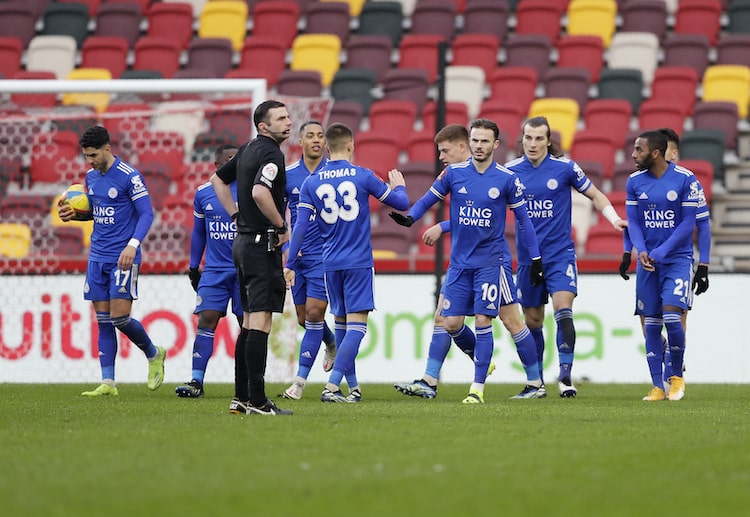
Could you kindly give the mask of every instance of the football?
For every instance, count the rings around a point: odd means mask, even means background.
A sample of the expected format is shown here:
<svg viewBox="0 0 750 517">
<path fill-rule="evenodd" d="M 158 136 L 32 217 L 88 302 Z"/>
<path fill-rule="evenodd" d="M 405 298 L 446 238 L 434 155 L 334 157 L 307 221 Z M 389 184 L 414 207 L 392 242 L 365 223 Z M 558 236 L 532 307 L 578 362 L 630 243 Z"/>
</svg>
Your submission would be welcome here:
<svg viewBox="0 0 750 517">
<path fill-rule="evenodd" d="M 73 218 L 75 220 L 87 220 L 91 219 L 92 213 L 90 201 L 86 193 L 85 185 L 79 184 L 73 184 L 66 189 L 62 196 L 63 203 L 69 206 L 74 210 L 75 214 Z"/>
</svg>

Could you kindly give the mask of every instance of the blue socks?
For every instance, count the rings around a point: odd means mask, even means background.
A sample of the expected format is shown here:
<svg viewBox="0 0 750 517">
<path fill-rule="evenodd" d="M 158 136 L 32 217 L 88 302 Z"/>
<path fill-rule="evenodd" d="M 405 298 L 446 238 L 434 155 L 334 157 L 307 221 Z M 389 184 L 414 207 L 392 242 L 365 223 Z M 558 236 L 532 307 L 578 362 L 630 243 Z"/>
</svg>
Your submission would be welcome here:
<svg viewBox="0 0 750 517">
<path fill-rule="evenodd" d="M 684 355 L 685 335 L 681 320 L 681 313 L 677 312 L 665 312 L 663 316 L 665 326 L 666 326 L 668 338 L 668 348 L 671 358 L 671 375 L 682 377 Z"/>
<path fill-rule="evenodd" d="M 324 336 L 326 327 L 325 322 L 315 322 L 305 321 L 305 332 L 300 345 L 300 351 L 297 375 L 303 379 L 307 379 L 316 357 L 320 348 L 321 342 Z M 333 336 L 329 328 L 328 333 Z"/>
<path fill-rule="evenodd" d="M 644 318 L 645 330 L 645 337 L 646 357 L 653 385 L 662 389 L 664 389 L 662 377 L 662 368 L 663 350 L 661 333 L 663 322 L 660 317 L 647 317 Z"/>
<path fill-rule="evenodd" d="M 112 324 L 122 332 L 139 348 L 145 352 L 147 358 L 151 358 L 155 356 L 157 352 L 156 348 L 147 334 L 141 323 L 137 320 L 132 318 L 128 315 L 112 319 Z"/>
<path fill-rule="evenodd" d="M 539 375 L 543 383 L 543 368 L 545 345 L 544 331 L 544 327 L 540 327 L 532 328 L 529 327 L 529 331 L 530 331 L 535 343 L 536 355 L 539 368 Z"/>
<path fill-rule="evenodd" d="M 570 377 L 570 373 L 574 357 L 574 352 L 576 336 L 573 320 L 573 314 L 572 309 L 559 309 L 554 315 L 557 326 L 557 331 L 556 340 L 558 351 L 560 367 L 559 381 L 566 377 Z"/>
<path fill-rule="evenodd" d="M 117 351 L 117 342 L 115 328 L 110 318 L 110 312 L 96 312 L 98 331 L 98 342 L 99 358 L 102 375 L 102 379 L 115 379 L 115 362 Z"/>
<path fill-rule="evenodd" d="M 338 346 L 336 358 L 333 369 L 330 374 L 328 382 L 339 387 L 346 372 L 348 376 L 354 374 L 354 363 L 359 350 L 359 346 L 367 331 L 367 323 L 353 322 L 346 324 L 346 331 L 345 335 L 341 341 L 337 341 Z M 344 326 L 343 324 L 336 324 L 337 335 L 339 332 L 339 325 Z"/>
<path fill-rule="evenodd" d="M 213 353 L 214 347 L 214 331 L 206 328 L 198 327 L 193 347 L 192 362 L 192 378 L 203 383 L 208 362 Z"/>
<path fill-rule="evenodd" d="M 438 378 L 442 367 L 449 351 L 451 343 L 451 338 L 443 326 L 434 326 L 432 337 L 429 347 L 427 365 L 425 371 L 425 375 Z"/>
<path fill-rule="evenodd" d="M 322 322 L 324 323 L 323 333 L 323 337 L 322 338 L 324 343 L 328 345 L 335 344 L 336 342 L 335 336 L 334 334 L 329 327 L 326 322 Z"/>
<path fill-rule="evenodd" d="M 536 344 L 534 339 L 528 327 L 524 326 L 522 330 L 512 336 L 517 348 L 517 352 L 527 376 L 527 381 L 535 381 L 540 380 L 539 365 L 537 361 Z"/>
<path fill-rule="evenodd" d="M 474 355 L 475 372 L 474 375 L 474 383 L 479 384 L 484 384 L 486 379 L 488 369 L 491 359 L 494 346 L 492 331 L 492 325 L 484 327 L 476 327 L 476 345 Z"/>
</svg>

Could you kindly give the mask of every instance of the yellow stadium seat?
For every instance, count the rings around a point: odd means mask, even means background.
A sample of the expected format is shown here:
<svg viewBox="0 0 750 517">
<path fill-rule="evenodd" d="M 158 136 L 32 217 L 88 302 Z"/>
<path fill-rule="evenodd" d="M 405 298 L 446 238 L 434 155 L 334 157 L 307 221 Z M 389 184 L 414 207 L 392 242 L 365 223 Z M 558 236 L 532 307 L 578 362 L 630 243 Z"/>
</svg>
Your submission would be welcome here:
<svg viewBox="0 0 750 517">
<path fill-rule="evenodd" d="M 0 223 L 0 256 L 11 258 L 21 258 L 25 257 L 29 254 L 31 246 L 31 231 L 28 225 L 13 223 Z"/>
<path fill-rule="evenodd" d="M 616 29 L 617 2 L 614 0 L 572 0 L 568 6 L 567 15 L 568 20 L 567 27 L 567 33 L 570 35 L 595 35 L 601 38 L 605 48 L 609 47 L 612 37 Z"/>
<path fill-rule="evenodd" d="M 551 130 L 559 132 L 561 140 L 560 144 L 563 150 L 569 150 L 574 137 L 579 116 L 579 106 L 576 100 L 566 98 L 546 98 L 535 100 L 531 105 L 529 111 L 529 118 L 540 116 L 546 117 L 549 123 Z"/>
<path fill-rule="evenodd" d="M 107 93 L 64 93 L 62 99 L 62 105 L 86 105 L 91 106 L 99 112 L 105 111 L 109 104 L 111 96 Z M 79 68 L 71 71 L 67 76 L 67 80 L 112 80 L 111 71 L 101 68 Z"/>
<path fill-rule="evenodd" d="M 348 4 L 349 8 L 350 16 L 354 17 L 358 17 L 361 13 L 362 7 L 366 0 L 321 0 L 319 1 L 336 2 L 340 2 Z"/>
<path fill-rule="evenodd" d="M 198 36 L 202 38 L 226 38 L 231 40 L 234 51 L 241 51 L 246 34 L 246 25 L 248 17 L 248 7 L 245 1 L 213 1 L 204 5 L 200 14 Z"/>
<path fill-rule="evenodd" d="M 750 100 L 750 67 L 739 65 L 712 65 L 705 70 L 702 86 L 703 94 L 702 101 L 725 101 L 737 103 L 739 117 L 744 120 L 748 115 L 748 104 Z"/>
<path fill-rule="evenodd" d="M 309 70 L 318 71 L 321 75 L 321 82 L 324 87 L 330 86 L 334 75 L 339 69 L 340 61 L 341 41 L 337 36 L 329 34 L 304 34 L 296 37 L 292 45 L 292 54 L 290 66 L 290 70 Z"/>
<path fill-rule="evenodd" d="M 73 226 L 81 229 L 83 236 L 83 243 L 88 249 L 90 246 L 91 236 L 93 229 L 93 220 L 85 221 L 74 221 L 64 222 L 59 218 L 57 210 L 57 204 L 61 195 L 57 195 L 53 200 L 50 211 L 50 216 L 51 226 L 55 227 L 60 226 Z"/>
</svg>

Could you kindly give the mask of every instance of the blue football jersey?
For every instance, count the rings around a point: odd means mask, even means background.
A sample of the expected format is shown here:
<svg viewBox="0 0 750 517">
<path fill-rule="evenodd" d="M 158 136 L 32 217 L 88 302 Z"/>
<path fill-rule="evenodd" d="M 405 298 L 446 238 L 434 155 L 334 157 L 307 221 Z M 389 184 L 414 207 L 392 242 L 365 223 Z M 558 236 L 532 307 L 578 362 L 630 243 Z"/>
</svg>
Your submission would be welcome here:
<svg viewBox="0 0 750 517">
<path fill-rule="evenodd" d="M 471 160 L 456 164 L 448 165 L 432 185 L 431 192 L 441 200 L 450 195 L 451 258 L 451 266 L 462 268 L 475 268 L 499 265 L 507 259 L 508 249 L 504 234 L 507 208 L 515 209 L 525 204 L 523 196 L 523 187 L 518 177 L 509 169 L 494 162 L 484 173 L 479 173 Z"/>
<path fill-rule="evenodd" d="M 87 193 L 91 203 L 94 222 L 89 255 L 90 260 L 102 262 L 116 262 L 119 258 L 120 254 L 133 236 L 139 217 L 135 204 L 137 200 L 149 197 L 149 193 L 141 174 L 136 168 L 117 157 L 112 166 L 104 173 L 96 169 L 91 169 L 87 172 L 85 182 Z M 138 246 L 135 259 L 136 264 L 141 262 L 141 250 Z M 154 213 L 151 208 L 151 218 Z"/>
<path fill-rule="evenodd" d="M 237 230 L 236 225 L 219 200 L 211 183 L 207 182 L 199 186 L 196 192 L 194 200 L 194 224 L 203 226 L 205 238 L 205 271 L 213 270 L 230 271 L 236 270 L 232 257 L 232 247 Z M 231 182 L 230 187 L 234 201 L 237 202 L 237 189 L 236 182 Z M 201 257 L 196 257 L 199 263 Z"/>
<path fill-rule="evenodd" d="M 504 165 L 513 171 L 523 183 L 527 212 L 536 232 L 543 263 L 550 263 L 575 253 L 575 244 L 572 238 L 571 187 L 582 193 L 591 186 L 591 182 L 584 172 L 575 162 L 563 157 L 557 158 L 548 154 L 538 167 L 534 167 L 525 155 L 509 162 Z M 519 242 L 517 247 L 518 253 L 518 263 L 522 265 L 531 265 L 531 260 L 527 248 Z M 517 231 L 517 240 L 521 233 Z"/>
<path fill-rule="evenodd" d="M 628 179 L 626 186 L 626 207 L 637 209 L 637 217 L 632 221 L 629 213 L 629 225 L 637 224 L 643 236 L 646 249 L 637 251 L 652 251 L 669 239 L 684 218 L 683 213 L 687 206 L 697 207 L 701 198 L 706 199 L 700 188 L 699 183 L 691 171 L 670 162 L 662 178 L 657 178 L 647 170 L 635 171 Z M 685 239 L 676 245 L 672 252 L 665 258 L 664 263 L 674 262 L 687 258 L 692 260 L 693 247 L 692 239 Z"/>
<path fill-rule="evenodd" d="M 306 178 L 302 185 L 298 206 L 313 211 L 323 243 L 323 263 L 325 271 L 370 267 L 374 266 L 371 241 L 369 195 L 374 196 L 382 202 L 390 195 L 392 189 L 369 169 L 354 165 L 345 160 L 329 160 L 326 166 Z"/>
<path fill-rule="evenodd" d="M 306 166 L 302 158 L 291 164 L 286 167 L 287 180 L 286 181 L 286 194 L 291 220 L 291 230 L 295 227 L 297 219 L 297 206 L 299 202 L 300 192 L 301 187 L 304 181 L 312 172 L 316 172 L 323 168 L 329 160 L 324 156 L 315 171 L 309 171 Z M 323 243 L 317 224 L 312 221 L 308 227 L 306 237 L 301 249 L 302 256 L 306 258 L 321 259 L 322 255 Z M 315 217 L 314 214 L 310 217 Z"/>
</svg>

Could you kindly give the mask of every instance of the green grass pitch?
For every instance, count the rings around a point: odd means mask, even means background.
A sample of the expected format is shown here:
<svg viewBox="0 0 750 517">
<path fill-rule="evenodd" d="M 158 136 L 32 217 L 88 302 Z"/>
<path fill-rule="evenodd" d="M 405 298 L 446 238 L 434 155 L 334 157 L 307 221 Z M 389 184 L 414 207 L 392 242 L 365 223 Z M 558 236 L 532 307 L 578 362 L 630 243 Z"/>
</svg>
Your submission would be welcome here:
<svg viewBox="0 0 750 517">
<path fill-rule="evenodd" d="M 278 400 L 281 406 L 296 411 L 292 417 L 235 416 L 227 413 L 232 386 L 208 385 L 203 399 L 177 399 L 172 384 L 152 393 L 143 385 L 120 385 L 118 398 L 88 399 L 79 395 L 91 385 L 0 385 L 0 480 L 0 512 L 6 516 L 136 516 L 239 515 L 262 516 L 467 516 L 632 515 L 691 516 L 746 514 L 750 503 L 750 385 L 690 385 L 682 402 L 642 403 L 647 385 L 580 384 L 578 399 L 560 399 L 551 382 L 548 398 L 540 400 L 508 400 L 521 386 L 490 384 L 486 388 L 484 405 L 462 405 L 467 385 L 440 385 L 438 399 L 426 400 L 402 396 L 389 385 L 364 385 L 361 405 L 323 404 L 318 399 L 322 386 L 311 384 L 301 401 Z M 267 394 L 276 396 L 285 386 L 267 385 Z"/>
</svg>

